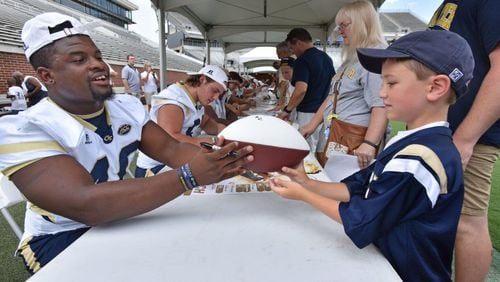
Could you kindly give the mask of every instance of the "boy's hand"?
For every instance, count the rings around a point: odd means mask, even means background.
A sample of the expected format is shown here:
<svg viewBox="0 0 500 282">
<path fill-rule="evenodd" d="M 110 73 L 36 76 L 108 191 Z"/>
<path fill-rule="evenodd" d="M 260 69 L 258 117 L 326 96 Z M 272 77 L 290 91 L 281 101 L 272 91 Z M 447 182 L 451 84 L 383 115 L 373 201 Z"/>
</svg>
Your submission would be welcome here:
<svg viewBox="0 0 500 282">
<path fill-rule="evenodd" d="M 307 190 L 299 184 L 295 182 L 290 181 L 286 181 L 278 178 L 272 178 L 269 182 L 272 190 L 276 193 L 285 198 L 289 199 L 298 200 L 302 200 Z"/>
<path fill-rule="evenodd" d="M 284 174 L 289 177 L 294 181 L 304 186 L 307 186 L 307 182 L 310 180 L 305 171 L 304 167 L 303 162 L 299 162 L 301 163 L 294 168 L 284 167 L 282 169 L 283 174 Z"/>
</svg>

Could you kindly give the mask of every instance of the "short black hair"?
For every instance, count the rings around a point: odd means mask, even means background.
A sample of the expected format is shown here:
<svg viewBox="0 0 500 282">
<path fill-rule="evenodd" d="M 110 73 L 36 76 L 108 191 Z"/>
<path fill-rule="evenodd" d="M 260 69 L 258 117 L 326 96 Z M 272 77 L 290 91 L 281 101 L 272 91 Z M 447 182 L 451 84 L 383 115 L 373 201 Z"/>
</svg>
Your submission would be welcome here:
<svg viewBox="0 0 500 282">
<path fill-rule="evenodd" d="M 48 68 L 50 67 L 53 60 L 52 56 L 56 53 L 55 43 L 60 40 L 74 36 L 86 36 L 90 38 L 88 35 L 78 34 L 74 34 L 76 35 L 72 35 L 58 39 L 55 41 L 43 47 L 32 54 L 29 59 L 30 64 L 32 65 L 35 70 L 39 67 L 44 67 Z"/>
<path fill-rule="evenodd" d="M 306 29 L 302 28 L 293 28 L 288 34 L 286 40 L 286 42 L 293 44 L 298 40 L 305 42 L 312 42 L 312 38 L 310 34 Z"/>
<path fill-rule="evenodd" d="M 55 49 L 54 42 L 51 43 L 38 50 L 30 56 L 30 60 L 29 58 L 30 63 L 35 70 L 39 67 L 44 67 L 48 68 L 50 67 L 53 60 L 52 56 L 55 54 Z"/>
<path fill-rule="evenodd" d="M 127 60 L 131 57 L 135 57 L 135 55 L 133 54 L 128 54 L 127 56 Z"/>
<path fill-rule="evenodd" d="M 237 72 L 231 71 L 228 74 L 229 80 L 237 81 L 242 84 L 243 80 L 240 75 Z"/>
<path fill-rule="evenodd" d="M 8 77 L 7 79 L 7 83 L 9 87 L 12 86 L 18 86 L 17 81 L 14 77 Z"/>
</svg>

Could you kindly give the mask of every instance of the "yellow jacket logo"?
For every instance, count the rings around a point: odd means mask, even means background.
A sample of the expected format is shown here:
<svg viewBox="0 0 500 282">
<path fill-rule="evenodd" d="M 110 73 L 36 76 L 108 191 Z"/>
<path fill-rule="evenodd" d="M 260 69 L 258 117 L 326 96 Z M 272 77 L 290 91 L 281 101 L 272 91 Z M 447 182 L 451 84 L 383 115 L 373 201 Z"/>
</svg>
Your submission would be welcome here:
<svg viewBox="0 0 500 282">
<path fill-rule="evenodd" d="M 118 134 L 120 135 L 124 135 L 131 131 L 131 125 L 129 124 L 125 124 L 121 126 L 120 126 L 118 130 Z"/>
</svg>

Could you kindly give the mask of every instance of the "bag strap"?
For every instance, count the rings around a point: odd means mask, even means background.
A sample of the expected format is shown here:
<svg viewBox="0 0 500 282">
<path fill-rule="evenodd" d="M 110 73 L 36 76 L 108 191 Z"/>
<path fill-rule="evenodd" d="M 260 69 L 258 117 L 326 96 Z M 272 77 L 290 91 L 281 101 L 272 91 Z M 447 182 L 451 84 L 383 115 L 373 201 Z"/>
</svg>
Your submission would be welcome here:
<svg viewBox="0 0 500 282">
<path fill-rule="evenodd" d="M 333 89 L 334 98 L 333 102 L 332 115 L 335 116 L 336 114 L 336 108 L 338 99 L 339 91 L 341 85 L 341 81 L 344 74 L 344 71 L 342 71 L 338 80 L 334 82 Z"/>
</svg>

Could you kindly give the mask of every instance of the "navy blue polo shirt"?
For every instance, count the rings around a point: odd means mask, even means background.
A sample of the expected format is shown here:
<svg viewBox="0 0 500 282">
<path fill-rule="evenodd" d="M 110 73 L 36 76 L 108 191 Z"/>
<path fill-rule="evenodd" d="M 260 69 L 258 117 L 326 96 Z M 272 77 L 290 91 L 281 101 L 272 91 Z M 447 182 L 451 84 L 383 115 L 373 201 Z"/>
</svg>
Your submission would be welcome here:
<svg viewBox="0 0 500 282">
<path fill-rule="evenodd" d="M 315 113 L 328 95 L 330 88 L 330 82 L 335 73 L 332 60 L 326 53 L 313 47 L 306 50 L 295 62 L 293 74 L 291 82 L 294 87 L 297 81 L 301 81 L 307 83 L 307 90 L 303 99 L 297 107 L 297 111 L 309 113 Z"/>
</svg>

